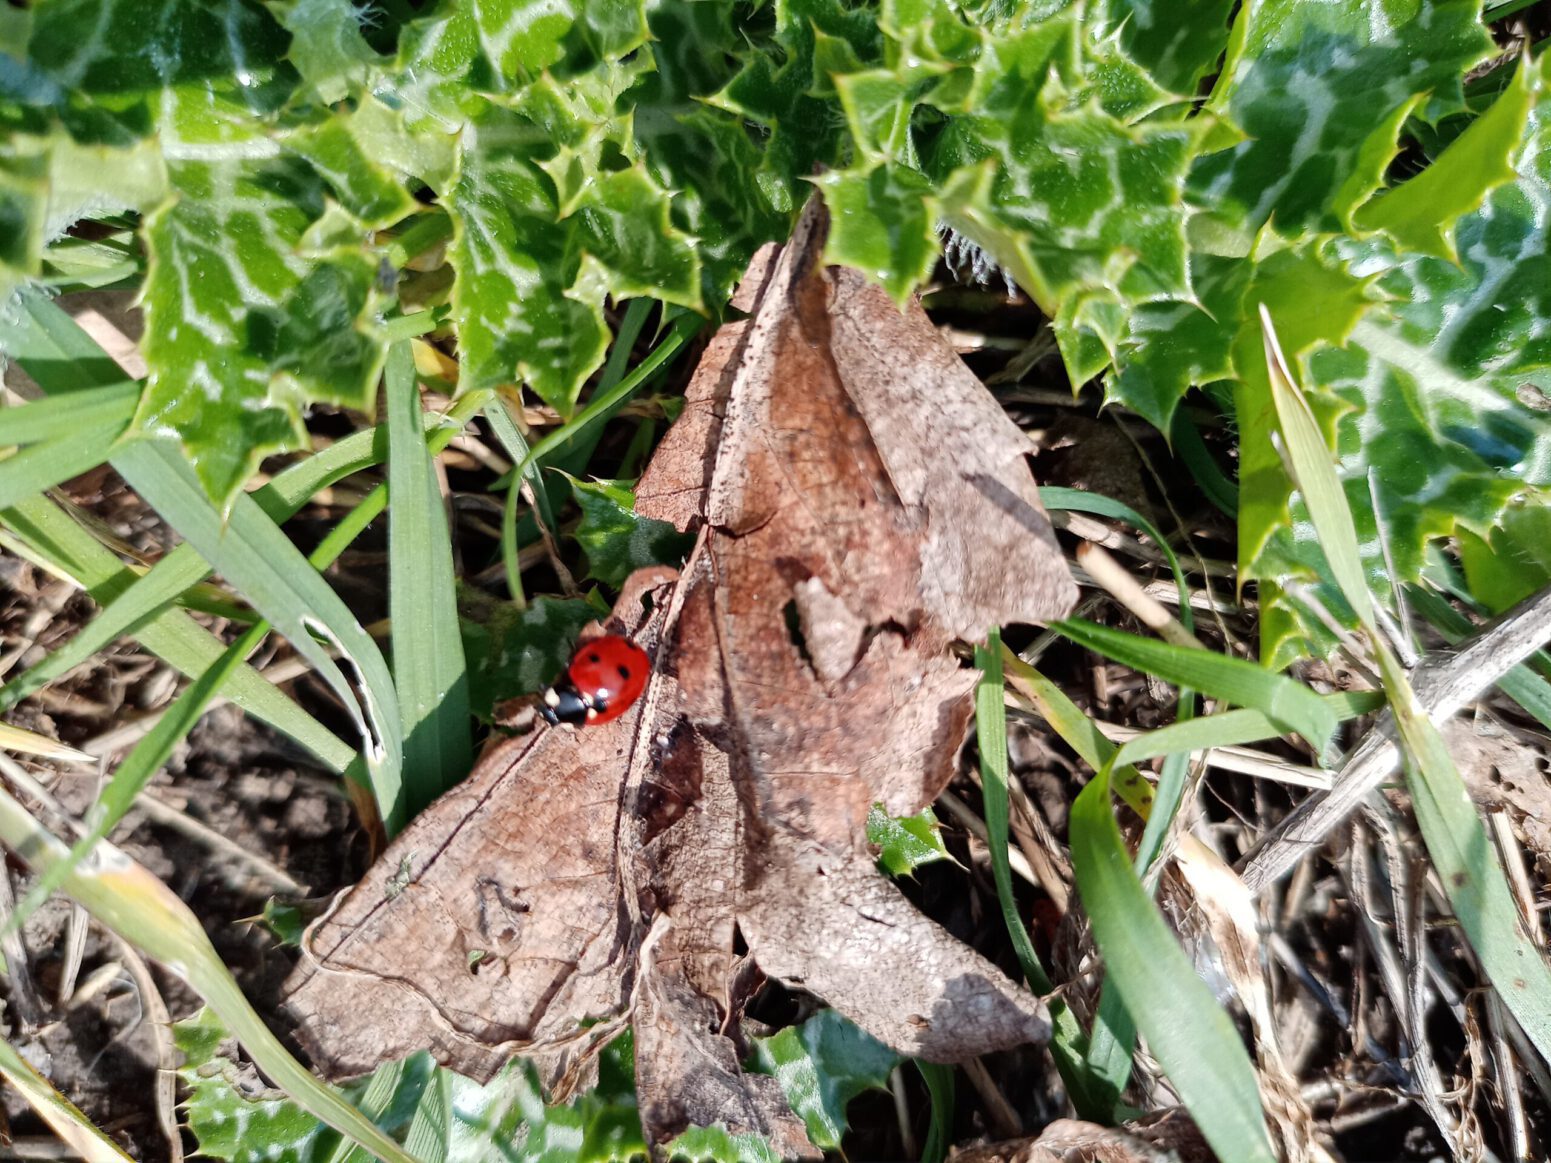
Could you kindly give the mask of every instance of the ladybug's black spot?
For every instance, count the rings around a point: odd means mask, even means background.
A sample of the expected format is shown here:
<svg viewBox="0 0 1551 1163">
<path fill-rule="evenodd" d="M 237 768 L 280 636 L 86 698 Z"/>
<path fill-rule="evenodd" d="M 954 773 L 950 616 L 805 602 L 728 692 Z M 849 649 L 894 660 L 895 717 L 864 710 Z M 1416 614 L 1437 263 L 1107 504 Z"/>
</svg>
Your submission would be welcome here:
<svg viewBox="0 0 1551 1163">
<path fill-rule="evenodd" d="M 630 676 L 630 671 L 628 667 L 622 665 L 617 668 L 619 675 L 622 680 L 628 680 Z"/>
<path fill-rule="evenodd" d="M 590 652 L 588 656 L 588 661 L 595 664 L 601 662 L 601 656 L 595 652 Z"/>
</svg>

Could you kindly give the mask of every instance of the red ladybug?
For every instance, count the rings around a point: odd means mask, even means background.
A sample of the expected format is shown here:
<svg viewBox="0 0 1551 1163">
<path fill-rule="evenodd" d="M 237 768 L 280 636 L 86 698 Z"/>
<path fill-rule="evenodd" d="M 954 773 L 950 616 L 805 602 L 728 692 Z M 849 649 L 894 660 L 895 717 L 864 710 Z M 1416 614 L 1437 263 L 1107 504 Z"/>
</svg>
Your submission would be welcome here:
<svg viewBox="0 0 1551 1163">
<path fill-rule="evenodd" d="M 642 693 L 651 671 L 651 662 L 646 653 L 630 639 L 617 635 L 607 635 L 581 642 L 562 678 L 543 693 L 539 714 L 551 724 L 568 723 L 578 726 L 603 724 L 622 715 Z"/>
</svg>

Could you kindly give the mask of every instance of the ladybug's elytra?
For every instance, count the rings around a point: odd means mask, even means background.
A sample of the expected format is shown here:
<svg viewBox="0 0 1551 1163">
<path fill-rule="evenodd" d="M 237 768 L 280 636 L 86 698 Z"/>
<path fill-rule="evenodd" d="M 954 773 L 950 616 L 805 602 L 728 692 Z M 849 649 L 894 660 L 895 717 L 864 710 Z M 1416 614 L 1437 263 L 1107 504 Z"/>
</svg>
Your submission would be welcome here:
<svg viewBox="0 0 1551 1163">
<path fill-rule="evenodd" d="M 539 714 L 551 724 L 568 723 L 578 726 L 602 724 L 617 718 L 627 710 L 643 692 L 651 670 L 651 662 L 645 651 L 629 639 L 619 635 L 607 635 L 581 642 L 562 678 L 543 693 Z"/>
</svg>

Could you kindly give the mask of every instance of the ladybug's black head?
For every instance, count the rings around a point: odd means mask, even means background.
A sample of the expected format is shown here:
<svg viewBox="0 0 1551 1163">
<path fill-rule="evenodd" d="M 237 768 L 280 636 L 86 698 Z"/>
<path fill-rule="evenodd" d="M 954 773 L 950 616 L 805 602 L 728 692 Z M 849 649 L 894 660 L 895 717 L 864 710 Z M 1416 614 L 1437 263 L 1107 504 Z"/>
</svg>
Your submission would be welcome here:
<svg viewBox="0 0 1551 1163">
<path fill-rule="evenodd" d="M 538 712 L 549 724 L 568 723 L 577 726 L 586 725 L 588 714 L 596 708 L 570 685 L 558 685 L 545 690 Z"/>
</svg>

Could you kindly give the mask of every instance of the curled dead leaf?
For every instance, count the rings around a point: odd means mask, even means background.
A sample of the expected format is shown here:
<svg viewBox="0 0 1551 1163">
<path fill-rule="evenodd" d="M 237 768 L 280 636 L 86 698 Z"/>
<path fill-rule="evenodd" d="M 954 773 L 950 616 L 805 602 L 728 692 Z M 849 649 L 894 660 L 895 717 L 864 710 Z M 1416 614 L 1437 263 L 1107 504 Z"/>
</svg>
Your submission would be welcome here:
<svg viewBox="0 0 1551 1163">
<path fill-rule="evenodd" d="M 810 1148 L 771 1080 L 743 1075 L 739 1019 L 757 969 L 814 993 L 898 1051 L 945 1062 L 1047 1038 L 1050 1028 L 1041 1002 L 917 911 L 873 866 L 864 838 L 870 806 L 908 815 L 930 803 L 949 780 L 970 718 L 974 674 L 956 661 L 950 643 L 998 624 L 1063 616 L 1076 596 L 1025 462 L 1026 442 L 916 306 L 903 312 L 856 273 L 820 264 L 826 220 L 816 200 L 780 254 L 762 252 L 745 284 L 752 318 L 722 329 L 697 369 L 683 416 L 665 438 L 638 489 L 638 510 L 700 532 L 689 562 L 639 631 L 656 662 L 645 696 L 618 721 L 582 730 L 542 727 L 491 752 L 467 783 L 439 800 L 396 840 L 365 880 L 313 929 L 288 1002 L 313 1057 L 336 1074 L 361 1073 L 383 1058 L 426 1046 L 459 1072 L 487 1078 L 512 1052 L 549 1052 L 551 1084 L 582 1078 L 586 1050 L 634 1019 L 642 1125 L 654 1145 L 695 1124 L 759 1131 L 791 1157 Z"/>
</svg>

